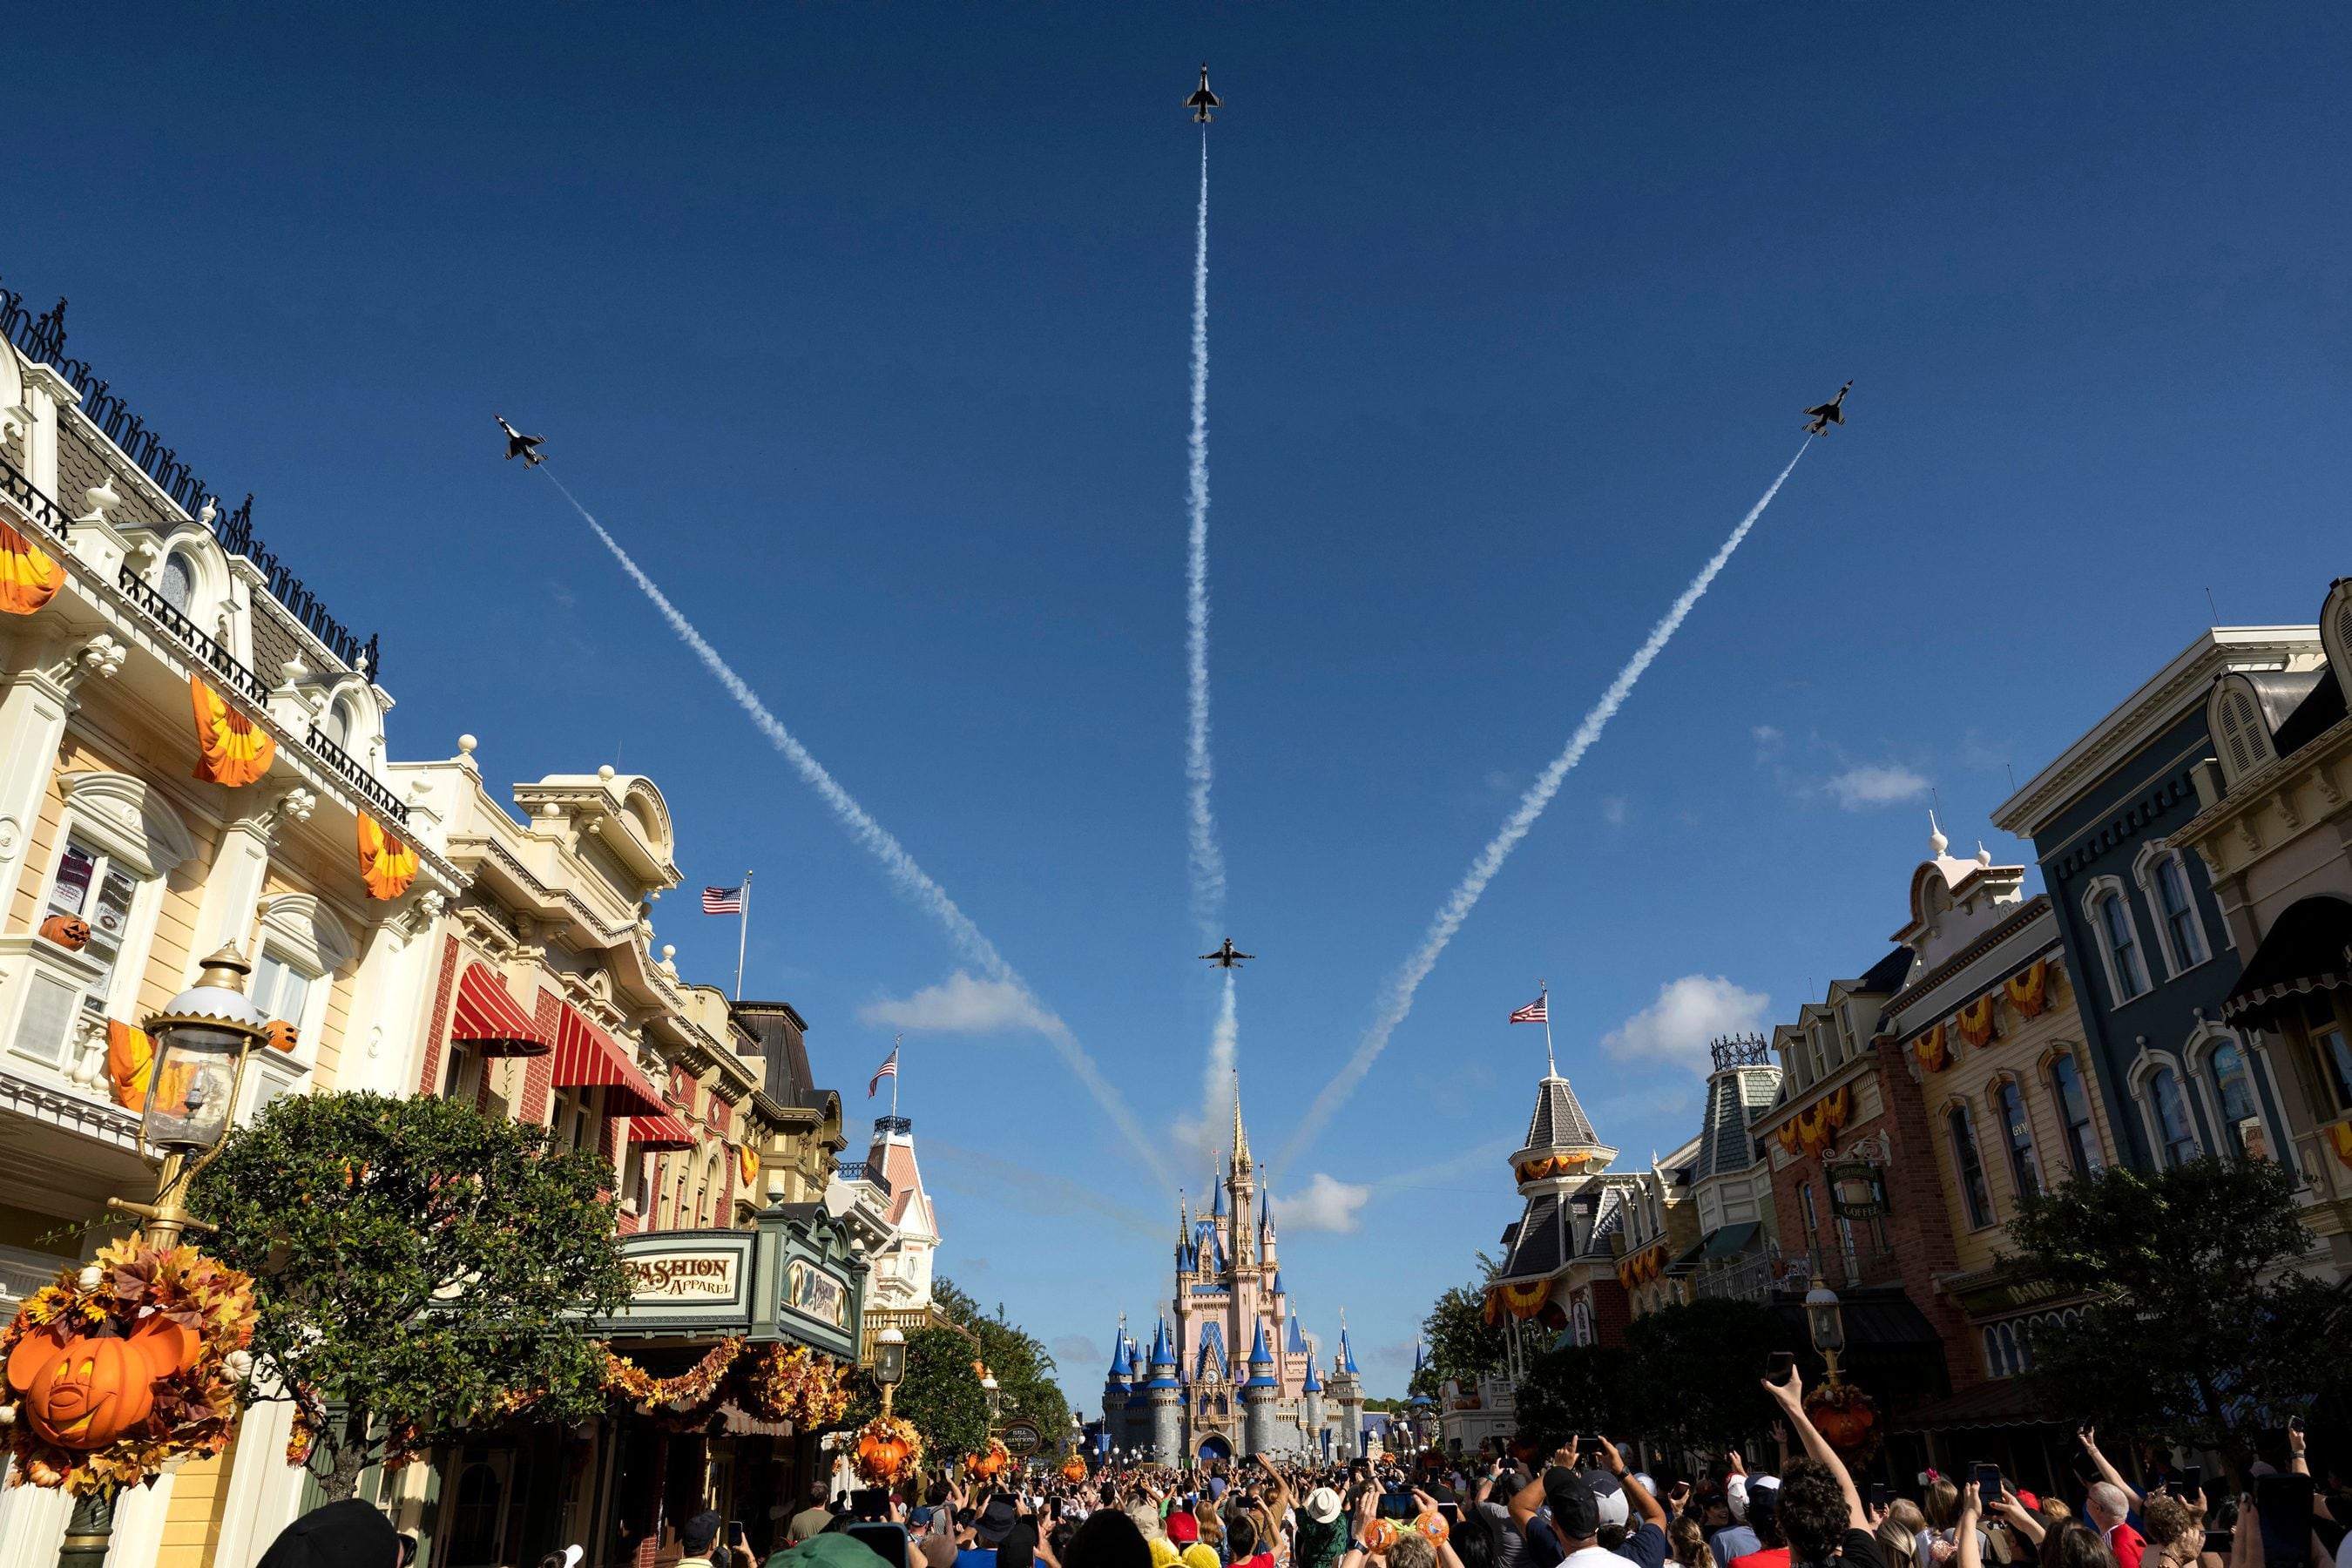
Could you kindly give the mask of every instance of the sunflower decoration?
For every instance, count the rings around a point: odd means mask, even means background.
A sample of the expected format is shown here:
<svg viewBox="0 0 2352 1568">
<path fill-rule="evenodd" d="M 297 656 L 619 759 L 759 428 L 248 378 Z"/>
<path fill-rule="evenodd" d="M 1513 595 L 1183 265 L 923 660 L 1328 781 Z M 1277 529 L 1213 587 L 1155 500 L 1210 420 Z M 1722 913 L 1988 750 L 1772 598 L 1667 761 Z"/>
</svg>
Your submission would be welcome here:
<svg viewBox="0 0 2352 1568">
<path fill-rule="evenodd" d="M 173 1461 L 216 1455 L 226 1449 L 239 1413 L 239 1386 L 251 1369 L 250 1343 L 256 1318 L 252 1279 L 187 1247 L 157 1249 L 132 1237 L 102 1247 L 89 1265 L 68 1268 L 26 1300 L 0 1340 L 7 1385 L 0 1412 L 0 1442 L 23 1480 L 82 1495 L 147 1483 Z"/>
</svg>

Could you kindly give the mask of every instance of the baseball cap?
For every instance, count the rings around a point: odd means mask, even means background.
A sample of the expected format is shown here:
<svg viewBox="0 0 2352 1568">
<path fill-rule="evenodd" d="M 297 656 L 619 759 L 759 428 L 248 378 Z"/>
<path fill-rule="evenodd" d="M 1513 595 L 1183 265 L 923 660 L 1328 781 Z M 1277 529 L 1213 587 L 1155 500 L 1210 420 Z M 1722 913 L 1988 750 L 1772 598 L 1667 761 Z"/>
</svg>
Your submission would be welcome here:
<svg viewBox="0 0 2352 1568">
<path fill-rule="evenodd" d="M 1190 1511 L 1180 1509 L 1167 1515 L 1164 1527 L 1167 1537 L 1171 1542 L 1180 1544 L 1191 1544 L 1198 1540 L 1198 1521 Z"/>
<path fill-rule="evenodd" d="M 1584 1479 L 1595 1500 L 1600 1526 L 1625 1526 L 1630 1513 L 1629 1500 L 1618 1478 L 1604 1470 L 1584 1471 Z"/>
<path fill-rule="evenodd" d="M 1546 1471 L 1544 1481 L 1547 1503 L 1556 1531 L 1565 1541 L 1587 1540 L 1596 1536 L 1601 1526 L 1600 1504 L 1584 1472 L 1557 1468 Z"/>
</svg>

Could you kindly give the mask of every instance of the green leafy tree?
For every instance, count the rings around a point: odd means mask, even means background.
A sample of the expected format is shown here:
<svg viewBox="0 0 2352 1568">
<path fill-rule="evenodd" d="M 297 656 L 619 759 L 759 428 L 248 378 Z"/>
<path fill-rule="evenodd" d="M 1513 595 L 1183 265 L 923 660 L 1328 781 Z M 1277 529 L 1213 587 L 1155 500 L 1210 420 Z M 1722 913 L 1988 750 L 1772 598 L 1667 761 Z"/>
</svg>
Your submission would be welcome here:
<svg viewBox="0 0 2352 1568">
<path fill-rule="evenodd" d="M 1054 1357 L 1035 1337 L 1011 1322 L 1002 1302 L 991 1312 L 983 1312 L 976 1300 L 945 1278 L 934 1279 L 934 1305 L 971 1331 L 980 1342 L 979 1358 L 997 1379 L 1003 1420 L 1024 1418 L 1037 1425 L 1048 1453 L 1067 1435 L 1069 1405 L 1054 1374 L 1057 1369 Z"/>
<path fill-rule="evenodd" d="M 1717 1450 L 1766 1429 L 1773 1416 L 1759 1383 L 1764 1352 L 1786 1346 L 1787 1326 L 1768 1308 L 1753 1301 L 1704 1298 L 1686 1304 L 1674 1304 L 1634 1320 L 1625 1329 L 1638 1395 L 1631 1429 L 1673 1448 Z"/>
<path fill-rule="evenodd" d="M 1505 1358 L 1505 1331 L 1486 1321 L 1486 1284 L 1496 1271 L 1495 1262 L 1481 1253 L 1479 1259 L 1484 1278 L 1479 1282 L 1453 1287 L 1439 1297 L 1422 1324 L 1429 1348 L 1427 1364 L 1413 1379 L 1408 1391 L 1412 1394 L 1437 1398 L 1441 1384 L 1450 1379 L 1466 1390 L 1474 1388 L 1477 1380 L 1500 1369 Z"/>
<path fill-rule="evenodd" d="M 2314 1244 L 2297 1213 L 2292 1173 L 2274 1161 L 2207 1156 L 2154 1174 L 2116 1166 L 2022 1201 L 2009 1231 L 2020 1265 L 2060 1290 L 2093 1297 L 2075 1321 L 2049 1321 L 2032 1335 L 2033 1383 L 2053 1408 L 2117 1428 L 2166 1433 L 2178 1442 L 2222 1453 L 2242 1476 L 2253 1456 L 2256 1433 L 2305 1409 L 2342 1375 L 2341 1358 L 2317 1354 L 2318 1347 L 2352 1342 L 2352 1302 L 2294 1268 Z"/>
<path fill-rule="evenodd" d="M 908 1420 L 925 1440 L 925 1468 L 939 1471 L 984 1447 L 991 1433 L 988 1403 L 976 1365 L 984 1365 L 997 1380 L 1001 1422 L 1022 1417 L 1037 1424 L 1049 1456 L 1066 1434 L 1070 1407 L 1054 1377 L 1055 1361 L 1037 1340 L 1009 1321 L 1001 1304 L 992 1314 L 943 1275 L 933 1281 L 933 1309 L 954 1326 L 921 1329 L 908 1335 L 907 1371 L 893 1397 L 895 1413 Z M 862 1424 L 878 1411 L 878 1390 L 861 1379 L 847 1421 Z"/>
<path fill-rule="evenodd" d="M 1575 1434 L 1632 1430 L 1635 1407 L 1635 1368 L 1630 1352 L 1612 1347 L 1567 1345 L 1552 1350 L 1537 1359 L 1516 1392 L 1520 1439 L 1547 1453 Z"/>
<path fill-rule="evenodd" d="M 570 1425 L 602 1409 L 603 1348 L 587 1335 L 584 1317 L 615 1310 L 627 1296 L 605 1162 L 554 1146 L 547 1130 L 491 1117 L 447 1099 L 330 1093 L 280 1097 L 250 1126 L 235 1131 L 197 1183 L 191 1207 L 219 1226 L 205 1250 L 257 1279 L 254 1398 L 290 1400 L 318 1437 L 308 1462 L 331 1500 L 351 1496 L 362 1468 L 383 1458 L 388 1439 L 414 1447 L 444 1444 L 515 1419 Z"/>
</svg>

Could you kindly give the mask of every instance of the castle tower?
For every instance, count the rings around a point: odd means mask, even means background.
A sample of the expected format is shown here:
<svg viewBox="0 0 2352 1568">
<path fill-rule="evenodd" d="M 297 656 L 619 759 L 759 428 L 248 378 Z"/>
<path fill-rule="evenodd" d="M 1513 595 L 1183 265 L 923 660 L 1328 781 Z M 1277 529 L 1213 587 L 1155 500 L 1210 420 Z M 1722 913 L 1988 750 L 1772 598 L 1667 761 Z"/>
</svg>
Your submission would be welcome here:
<svg viewBox="0 0 2352 1568">
<path fill-rule="evenodd" d="M 1339 1345 L 1328 1386 L 1328 1400 L 1337 1412 L 1332 1429 L 1333 1458 L 1349 1461 L 1363 1454 L 1362 1424 L 1364 1395 L 1343 1311 Z"/>
<path fill-rule="evenodd" d="M 1167 1463 L 1180 1462 L 1182 1453 L 1182 1394 L 1179 1383 L 1176 1353 L 1164 1313 L 1160 1320 L 1150 1358 L 1150 1379 L 1147 1384 L 1150 1426 L 1149 1443 L 1156 1458 Z"/>
<path fill-rule="evenodd" d="M 1128 1338 L 1125 1316 L 1122 1312 L 1115 1342 L 1115 1350 L 1104 1388 L 1102 1406 L 1107 1432 L 1123 1424 L 1124 1413 L 1129 1402 L 1135 1371 L 1131 1347 Z M 1111 1440 L 1117 1442 L 1121 1440 L 1115 1433 Z"/>
<path fill-rule="evenodd" d="M 1249 1376 L 1242 1386 L 1245 1410 L 1242 1447 L 1245 1454 L 1269 1454 L 1278 1446 L 1276 1426 L 1276 1406 L 1279 1394 L 1273 1354 L 1263 1322 L 1259 1324 L 1248 1361 Z"/>
<path fill-rule="evenodd" d="M 1301 1398 L 1301 1446 L 1310 1452 L 1328 1451 L 1324 1431 L 1325 1413 L 1324 1388 L 1318 1371 L 1310 1353 L 1307 1362 Z"/>
<path fill-rule="evenodd" d="M 1276 1269 L 1277 1260 L 1276 1226 L 1270 1215 L 1270 1186 L 1259 1193 L 1260 1213 L 1258 1229 L 1259 1252 L 1264 1264 L 1269 1269 Z"/>
<path fill-rule="evenodd" d="M 1250 1217 L 1255 1188 L 1255 1170 L 1248 1147 L 1242 1112 L 1237 1072 L 1234 1076 L 1233 1111 L 1234 1152 L 1229 1167 L 1228 1184 L 1232 1198 L 1233 1230 L 1232 1260 L 1236 1272 L 1254 1261 L 1256 1250 L 1256 1237 L 1253 1235 Z"/>
</svg>

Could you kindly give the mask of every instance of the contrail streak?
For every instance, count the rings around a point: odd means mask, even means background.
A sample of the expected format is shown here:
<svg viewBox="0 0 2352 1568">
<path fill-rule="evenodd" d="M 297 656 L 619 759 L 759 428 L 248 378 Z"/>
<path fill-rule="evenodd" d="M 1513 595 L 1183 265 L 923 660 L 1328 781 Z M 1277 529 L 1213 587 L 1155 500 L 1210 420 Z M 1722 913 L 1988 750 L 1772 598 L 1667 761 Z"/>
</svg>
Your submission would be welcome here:
<svg viewBox="0 0 2352 1568">
<path fill-rule="evenodd" d="M 1209 618 L 1207 393 L 1209 368 L 1208 305 L 1208 143 L 1204 126 L 1202 142 L 1192 298 L 1188 460 L 1187 647 L 1188 702 L 1185 763 L 1192 914 L 1204 944 L 1213 946 L 1221 936 L 1227 875 L 1212 805 L 1211 694 L 1208 652 Z M 1227 970 L 1204 1072 L 1202 1127 L 1204 1143 L 1215 1137 L 1222 1098 L 1235 1068 L 1237 1051 L 1236 998 L 1233 973 Z"/>
<path fill-rule="evenodd" d="M 1068 1026 L 1045 1005 L 983 933 L 890 833 L 877 823 L 769 710 L 756 693 L 700 634 L 614 539 L 551 470 L 542 469 L 669 625 L 771 742 L 833 810 L 854 838 L 879 860 L 895 886 L 944 927 L 954 948 L 994 979 L 1017 989 L 1034 1010 L 1034 1023 L 1164 1186 L 1174 1181 L 1123 1099 L 1107 1080 Z"/>
<path fill-rule="evenodd" d="M 1569 773 L 1575 768 L 1757 522 L 1810 446 L 1811 437 L 1665 614 L 1577 728 L 1566 746 L 1525 793 L 1517 809 L 1480 854 L 1435 916 L 1421 944 L 1390 983 L 1373 1023 L 1349 1059 L 1317 1098 L 1276 1163 L 1277 1173 L 1308 1145 L 1360 1084 L 1412 1006 L 1415 993 L 1513 850 L 1544 811 Z"/>
</svg>

